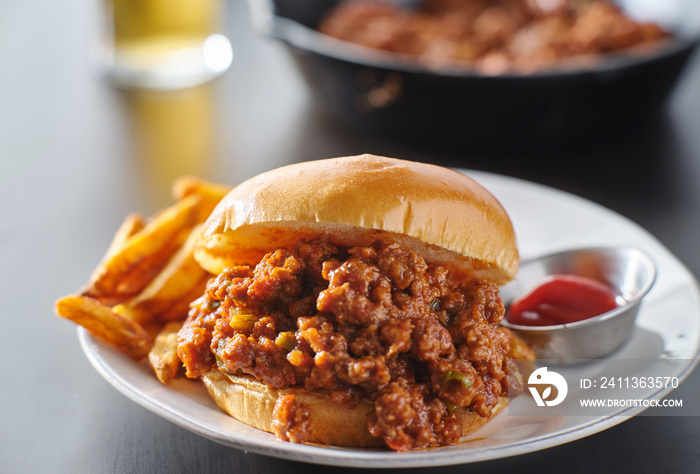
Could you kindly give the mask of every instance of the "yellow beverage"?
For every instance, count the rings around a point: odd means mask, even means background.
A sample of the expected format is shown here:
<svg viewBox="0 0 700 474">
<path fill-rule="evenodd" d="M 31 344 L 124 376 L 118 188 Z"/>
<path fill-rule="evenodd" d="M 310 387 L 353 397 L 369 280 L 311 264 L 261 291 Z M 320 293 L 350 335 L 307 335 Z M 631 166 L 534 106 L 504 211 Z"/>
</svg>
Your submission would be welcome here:
<svg viewBox="0 0 700 474">
<path fill-rule="evenodd" d="M 178 88 L 200 83 L 220 73 L 228 67 L 231 57 L 230 44 L 220 33 L 223 21 L 223 0 L 105 0 L 107 9 L 111 14 L 111 24 L 113 36 L 111 42 L 113 50 L 112 78 L 126 86 L 132 83 L 150 88 Z M 213 37 L 216 41 L 208 42 Z"/>
<path fill-rule="evenodd" d="M 184 175 L 203 176 L 209 175 L 213 157 L 216 151 L 217 131 L 215 124 L 214 95 L 211 83 L 182 90 L 165 92 L 145 90 L 132 91 L 126 95 L 130 122 L 132 126 L 131 141 L 133 148 L 132 153 L 148 193 L 148 200 L 154 204 L 154 208 L 164 205 L 169 194 L 168 190 L 176 178 Z"/>
<path fill-rule="evenodd" d="M 216 32 L 219 15 L 219 0 L 110 0 L 113 13 L 115 47 L 120 48 L 152 48 L 154 44 L 177 46 L 183 44 L 201 43 L 210 35 Z"/>
</svg>

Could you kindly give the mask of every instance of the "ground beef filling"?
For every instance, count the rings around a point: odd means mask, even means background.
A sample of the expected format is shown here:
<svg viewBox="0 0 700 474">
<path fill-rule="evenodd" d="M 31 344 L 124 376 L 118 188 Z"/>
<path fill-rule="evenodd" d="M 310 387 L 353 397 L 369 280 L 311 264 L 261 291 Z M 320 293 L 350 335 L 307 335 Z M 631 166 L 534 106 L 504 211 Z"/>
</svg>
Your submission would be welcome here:
<svg viewBox="0 0 700 474">
<path fill-rule="evenodd" d="M 507 363 L 509 336 L 495 327 L 505 313 L 496 285 L 476 280 L 450 285 L 446 267 L 427 264 L 420 256 L 395 244 L 377 243 L 368 247 L 341 248 L 323 241 L 301 244 L 294 250 L 281 249 L 268 253 L 255 267 L 241 266 L 228 269 L 209 282 L 205 295 L 194 303 L 186 323 L 180 333 L 178 351 L 190 377 L 197 377 L 216 368 L 228 374 L 250 374 L 274 389 L 293 388 L 328 392 L 334 402 L 353 408 L 363 398 L 373 401 L 374 411 L 367 420 L 371 435 L 382 438 L 391 449 L 402 451 L 457 442 L 463 431 L 454 410 L 462 406 L 485 417 L 508 390 Z M 283 401 L 275 411 L 277 435 L 301 443 L 309 431 L 301 408 L 294 408 L 292 399 Z"/>
<path fill-rule="evenodd" d="M 311 429 L 309 419 L 309 407 L 304 403 L 295 403 L 295 395 L 289 394 L 278 397 L 273 410 L 273 433 L 281 440 L 299 443 L 303 443 L 307 437 Z"/>
<path fill-rule="evenodd" d="M 574 61 L 574 65 L 589 67 L 607 53 L 625 51 L 635 47 L 646 46 L 647 50 L 655 43 L 670 36 L 656 24 L 634 21 L 617 5 L 625 2 L 598 0 L 427 0 L 416 2 L 415 8 L 407 8 L 400 3 L 377 0 L 360 1 L 345 1 L 334 7 L 318 27 L 321 33 L 346 41 L 411 58 L 431 67 L 467 66 L 486 74 L 501 74 L 509 72 L 530 73 L 549 68 L 563 61 Z"/>
</svg>

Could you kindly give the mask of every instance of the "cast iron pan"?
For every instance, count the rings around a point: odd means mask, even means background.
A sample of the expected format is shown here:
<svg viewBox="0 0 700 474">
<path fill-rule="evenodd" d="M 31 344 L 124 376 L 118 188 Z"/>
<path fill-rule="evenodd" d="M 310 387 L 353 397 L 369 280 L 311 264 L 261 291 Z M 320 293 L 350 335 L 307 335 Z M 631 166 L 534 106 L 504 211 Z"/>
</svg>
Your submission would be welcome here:
<svg viewBox="0 0 700 474">
<path fill-rule="evenodd" d="M 375 52 L 319 34 L 313 30 L 338 0 L 249 0 L 253 24 L 260 33 L 286 42 L 317 98 L 327 107 L 347 122 L 372 133 L 397 139 L 453 149 L 488 148 L 578 147 L 623 134 L 659 117 L 668 95 L 700 38 L 700 3 L 696 0 L 653 0 L 660 8 L 658 21 L 677 36 L 677 40 L 648 55 L 611 55 L 587 69 L 557 70 L 526 75 L 512 74 L 488 76 L 469 70 L 432 71 L 385 53 Z M 626 0 L 618 2 L 626 9 L 642 2 L 649 6 L 650 0 Z"/>
</svg>

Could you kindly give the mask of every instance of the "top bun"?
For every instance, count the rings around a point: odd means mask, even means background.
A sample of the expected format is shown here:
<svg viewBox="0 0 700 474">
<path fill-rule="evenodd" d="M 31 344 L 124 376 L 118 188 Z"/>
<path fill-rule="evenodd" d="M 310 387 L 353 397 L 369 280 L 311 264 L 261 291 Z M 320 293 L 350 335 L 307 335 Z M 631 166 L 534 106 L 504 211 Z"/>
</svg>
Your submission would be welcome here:
<svg viewBox="0 0 700 474">
<path fill-rule="evenodd" d="M 216 274 L 233 265 L 255 265 L 264 254 L 279 248 L 292 248 L 301 240 L 329 235 L 332 243 L 339 245 L 368 245 L 377 240 L 397 242 L 422 256 L 427 262 L 447 266 L 456 276 L 468 275 L 502 284 L 512 279 L 517 269 L 519 260 L 514 230 L 507 214 L 496 198 L 474 180 L 458 172 L 438 166 L 365 154 L 356 156 L 300 163 L 276 169 L 256 176 L 235 187 L 219 204 L 205 224 L 194 257 L 206 271 Z"/>
</svg>

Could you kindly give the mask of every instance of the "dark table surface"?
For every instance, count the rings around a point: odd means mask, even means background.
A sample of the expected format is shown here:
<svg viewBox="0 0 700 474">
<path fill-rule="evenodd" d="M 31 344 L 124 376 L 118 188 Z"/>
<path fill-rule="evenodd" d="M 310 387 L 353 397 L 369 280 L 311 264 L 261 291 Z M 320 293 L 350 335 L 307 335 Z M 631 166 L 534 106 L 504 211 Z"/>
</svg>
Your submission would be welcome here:
<svg viewBox="0 0 700 474">
<path fill-rule="evenodd" d="M 608 143 L 549 152 L 475 152 L 466 143 L 462 151 L 442 152 L 367 136 L 330 118 L 314 102 L 282 45 L 257 37 L 249 26 L 246 6 L 241 0 L 230 3 L 229 35 L 235 50 L 234 63 L 226 75 L 206 86 L 171 93 L 119 92 L 98 81 L 87 60 L 96 22 L 95 2 L 28 0 L 0 4 L 0 145 L 0 241 L 2 322 L 0 412 L 0 472 L 326 472 L 327 467 L 287 461 L 222 446 L 170 423 L 127 399 L 98 375 L 79 348 L 74 325 L 53 316 L 53 301 L 79 288 L 99 260 L 120 220 L 131 211 L 150 213 L 170 203 L 168 191 L 172 178 L 189 173 L 232 184 L 282 164 L 365 152 L 489 171 L 522 178 L 580 195 L 628 217 L 653 234 L 698 277 L 700 265 L 700 56 L 690 63 L 656 126 Z M 434 472 L 698 472 L 700 461 L 700 417 L 647 417 L 641 416 L 579 441 L 525 455 L 477 464 L 435 468 Z M 691 403 L 700 397 L 700 372 L 695 371 L 674 394 Z"/>
</svg>

